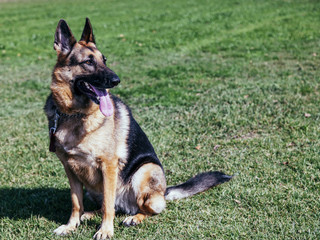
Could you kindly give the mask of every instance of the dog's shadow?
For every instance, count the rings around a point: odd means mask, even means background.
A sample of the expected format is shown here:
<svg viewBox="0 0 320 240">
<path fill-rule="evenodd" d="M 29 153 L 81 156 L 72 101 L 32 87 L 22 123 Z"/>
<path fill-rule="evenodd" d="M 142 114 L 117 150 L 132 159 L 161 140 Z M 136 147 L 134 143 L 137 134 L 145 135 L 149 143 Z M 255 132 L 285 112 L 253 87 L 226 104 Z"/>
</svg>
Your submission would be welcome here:
<svg viewBox="0 0 320 240">
<path fill-rule="evenodd" d="M 44 217 L 49 220 L 54 221 L 57 223 L 66 223 L 70 215 L 71 211 L 70 189 L 41 188 L 30 189 L 26 188 L 0 188 L 0 218 L 7 218 L 15 220 L 22 219 L 27 219 L 31 217 L 36 216 Z M 85 198 L 84 203 L 86 210 L 94 210 L 98 207 L 93 203 Z"/>
</svg>

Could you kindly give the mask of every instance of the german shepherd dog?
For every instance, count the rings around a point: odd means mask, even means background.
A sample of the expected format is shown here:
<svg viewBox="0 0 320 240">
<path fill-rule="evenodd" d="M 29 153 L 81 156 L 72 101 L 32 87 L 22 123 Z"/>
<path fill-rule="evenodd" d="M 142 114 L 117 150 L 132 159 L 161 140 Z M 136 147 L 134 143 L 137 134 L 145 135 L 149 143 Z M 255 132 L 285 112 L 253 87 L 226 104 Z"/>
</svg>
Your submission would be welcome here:
<svg viewBox="0 0 320 240">
<path fill-rule="evenodd" d="M 129 108 L 118 98 L 110 94 L 109 90 L 120 83 L 120 79 L 112 70 L 107 67 L 105 56 L 97 49 L 93 32 L 89 19 L 87 18 L 80 41 L 77 42 L 65 20 L 59 21 L 55 34 L 54 48 L 57 53 L 57 62 L 52 72 L 51 93 L 47 99 L 44 109 L 48 119 L 50 136 L 50 151 L 55 152 L 64 167 L 71 189 L 72 212 L 68 223 L 53 230 L 58 235 L 64 235 L 76 229 L 82 220 L 91 218 L 97 212 L 102 213 L 102 223 L 94 238 L 99 240 L 109 238 L 114 234 L 113 220 L 117 211 L 130 215 L 122 222 L 126 226 L 134 226 L 140 223 L 148 216 L 161 213 L 166 205 L 166 200 L 181 199 L 206 190 L 223 182 L 229 181 L 232 177 L 220 172 L 210 172 L 202 173 L 177 186 L 167 187 L 163 168 L 152 146 L 147 137 L 133 117 Z M 83 186 L 87 191 L 89 196 L 101 205 L 101 210 L 94 212 L 85 212 L 83 204 Z"/>
</svg>

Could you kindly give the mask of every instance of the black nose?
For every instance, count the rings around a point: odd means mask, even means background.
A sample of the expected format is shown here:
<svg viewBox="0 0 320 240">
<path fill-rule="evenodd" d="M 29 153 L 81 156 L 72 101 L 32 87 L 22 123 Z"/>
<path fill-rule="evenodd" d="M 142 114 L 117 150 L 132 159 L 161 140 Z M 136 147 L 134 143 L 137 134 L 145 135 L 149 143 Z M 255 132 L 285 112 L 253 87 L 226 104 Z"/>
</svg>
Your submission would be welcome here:
<svg viewBox="0 0 320 240">
<path fill-rule="evenodd" d="M 113 87 L 118 85 L 120 82 L 120 78 L 118 76 L 114 76 L 111 80 L 111 84 Z"/>
</svg>

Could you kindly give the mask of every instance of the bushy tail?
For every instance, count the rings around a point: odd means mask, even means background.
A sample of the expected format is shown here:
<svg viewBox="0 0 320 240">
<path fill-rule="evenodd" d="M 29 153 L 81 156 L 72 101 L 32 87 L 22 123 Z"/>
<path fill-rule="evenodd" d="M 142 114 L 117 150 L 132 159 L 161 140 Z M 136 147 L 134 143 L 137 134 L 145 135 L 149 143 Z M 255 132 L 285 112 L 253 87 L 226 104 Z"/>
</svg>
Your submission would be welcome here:
<svg viewBox="0 0 320 240">
<path fill-rule="evenodd" d="M 169 187 L 166 189 L 165 198 L 167 200 L 174 200 L 188 197 L 204 191 L 212 187 L 228 181 L 232 179 L 233 176 L 229 176 L 221 172 L 215 171 L 213 172 L 207 172 L 201 173 L 183 183 L 179 185 Z"/>
</svg>

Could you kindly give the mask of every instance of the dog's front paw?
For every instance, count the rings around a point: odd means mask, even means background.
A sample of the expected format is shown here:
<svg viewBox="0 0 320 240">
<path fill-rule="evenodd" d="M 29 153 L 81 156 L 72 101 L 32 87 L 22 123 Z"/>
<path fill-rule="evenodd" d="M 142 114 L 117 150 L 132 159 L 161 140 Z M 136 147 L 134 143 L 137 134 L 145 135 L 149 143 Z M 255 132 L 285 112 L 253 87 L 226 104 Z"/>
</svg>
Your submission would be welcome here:
<svg viewBox="0 0 320 240">
<path fill-rule="evenodd" d="M 80 221 L 82 222 L 86 220 L 89 220 L 96 216 L 100 211 L 92 211 L 90 212 L 84 212 L 81 216 Z"/>
<path fill-rule="evenodd" d="M 114 233 L 113 228 L 109 229 L 105 229 L 105 230 L 102 228 L 100 228 L 96 234 L 95 234 L 93 238 L 96 240 L 101 240 L 110 239 L 113 235 Z"/>
<path fill-rule="evenodd" d="M 142 222 L 142 218 L 141 220 L 137 215 L 133 216 L 130 216 L 126 217 L 124 221 L 122 222 L 124 226 L 128 227 L 133 226 L 135 226 L 141 223 Z"/>
<path fill-rule="evenodd" d="M 53 231 L 56 235 L 60 235 L 61 236 L 66 235 L 75 230 L 77 228 L 74 226 L 66 225 L 62 225 L 60 226 L 56 229 Z"/>
</svg>

